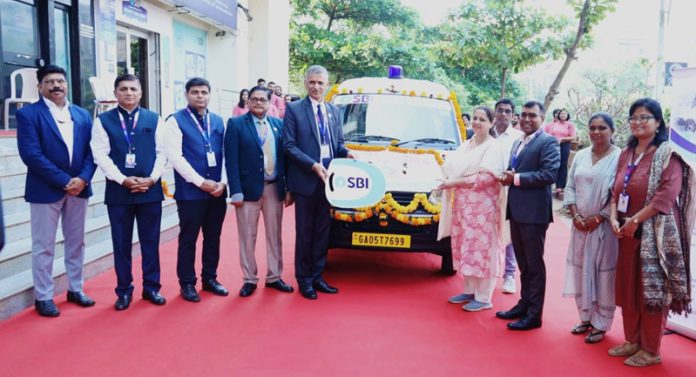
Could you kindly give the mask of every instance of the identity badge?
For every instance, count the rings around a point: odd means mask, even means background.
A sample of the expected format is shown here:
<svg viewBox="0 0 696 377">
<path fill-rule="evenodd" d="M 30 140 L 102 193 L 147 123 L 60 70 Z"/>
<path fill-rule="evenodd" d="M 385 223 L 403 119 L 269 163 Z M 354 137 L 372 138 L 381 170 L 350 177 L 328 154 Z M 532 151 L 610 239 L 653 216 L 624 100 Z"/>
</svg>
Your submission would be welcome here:
<svg viewBox="0 0 696 377">
<path fill-rule="evenodd" d="M 128 168 L 135 168 L 136 164 L 136 155 L 133 153 L 127 153 L 125 159 L 125 167 Z"/>
<path fill-rule="evenodd" d="M 618 200 L 617 209 L 619 212 L 626 213 L 628 209 L 629 197 L 629 195 L 620 192 Z"/>
<path fill-rule="evenodd" d="M 216 167 L 217 164 L 216 159 L 215 153 L 213 151 L 209 151 L 205 154 L 207 155 L 207 159 L 208 167 Z"/>
<path fill-rule="evenodd" d="M 329 159 L 331 158 L 330 145 L 328 144 L 321 144 L 321 159 Z"/>
</svg>

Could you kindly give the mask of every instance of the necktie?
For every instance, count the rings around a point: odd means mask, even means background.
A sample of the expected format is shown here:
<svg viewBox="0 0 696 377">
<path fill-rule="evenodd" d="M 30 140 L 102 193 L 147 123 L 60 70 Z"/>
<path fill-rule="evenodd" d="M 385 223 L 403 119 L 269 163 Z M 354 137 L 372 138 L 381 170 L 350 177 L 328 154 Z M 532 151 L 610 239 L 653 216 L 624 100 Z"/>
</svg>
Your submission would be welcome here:
<svg viewBox="0 0 696 377">
<path fill-rule="evenodd" d="M 265 121 L 261 120 L 257 122 L 258 125 L 257 130 L 260 140 L 262 144 L 262 148 L 264 155 L 264 162 L 265 160 L 264 169 L 266 176 L 270 176 L 274 173 L 275 167 L 275 159 L 272 140 L 271 136 L 271 132 L 266 126 Z"/>
<path fill-rule="evenodd" d="M 326 135 L 326 128 L 324 122 L 323 115 L 321 109 L 321 105 L 317 103 L 317 115 L 319 126 L 320 135 L 320 139 L 322 144 L 328 144 L 328 141 Z"/>
</svg>

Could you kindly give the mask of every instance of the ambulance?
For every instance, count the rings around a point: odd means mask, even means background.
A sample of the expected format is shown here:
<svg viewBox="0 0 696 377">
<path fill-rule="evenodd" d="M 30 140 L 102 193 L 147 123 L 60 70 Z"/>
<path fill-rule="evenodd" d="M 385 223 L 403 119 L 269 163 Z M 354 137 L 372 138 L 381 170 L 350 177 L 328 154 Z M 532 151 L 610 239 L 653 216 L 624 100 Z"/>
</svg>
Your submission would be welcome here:
<svg viewBox="0 0 696 377">
<path fill-rule="evenodd" d="M 339 107 L 345 145 L 356 159 L 370 163 L 382 171 L 386 179 L 386 194 L 377 204 L 366 208 L 331 208 L 330 248 L 359 249 L 376 251 L 427 252 L 442 256 L 441 273 L 454 274 L 450 238 L 436 241 L 441 206 L 439 192 L 435 189 L 443 176 L 442 166 L 448 155 L 458 148 L 466 138 L 466 125 L 462 119 L 456 97 L 443 85 L 428 81 L 403 78 L 400 66 L 391 66 L 387 78 L 365 78 L 349 79 L 331 88 L 325 99 Z"/>
</svg>

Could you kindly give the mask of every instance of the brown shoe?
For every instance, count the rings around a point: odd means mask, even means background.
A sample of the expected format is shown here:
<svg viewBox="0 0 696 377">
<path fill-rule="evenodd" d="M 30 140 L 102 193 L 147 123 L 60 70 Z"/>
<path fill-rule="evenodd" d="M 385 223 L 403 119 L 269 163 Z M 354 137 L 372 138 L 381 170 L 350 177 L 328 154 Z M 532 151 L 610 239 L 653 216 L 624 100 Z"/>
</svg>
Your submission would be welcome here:
<svg viewBox="0 0 696 377">
<path fill-rule="evenodd" d="M 640 345 L 628 342 L 624 342 L 626 343 L 611 348 L 607 353 L 611 356 L 616 356 L 620 357 L 631 356 L 637 353 L 640 349 Z"/>
<path fill-rule="evenodd" d="M 660 364 L 661 362 L 661 357 L 658 355 L 653 355 L 645 351 L 641 350 L 640 351 L 631 356 L 623 362 L 625 365 L 635 367 L 645 367 L 653 365 Z"/>
</svg>

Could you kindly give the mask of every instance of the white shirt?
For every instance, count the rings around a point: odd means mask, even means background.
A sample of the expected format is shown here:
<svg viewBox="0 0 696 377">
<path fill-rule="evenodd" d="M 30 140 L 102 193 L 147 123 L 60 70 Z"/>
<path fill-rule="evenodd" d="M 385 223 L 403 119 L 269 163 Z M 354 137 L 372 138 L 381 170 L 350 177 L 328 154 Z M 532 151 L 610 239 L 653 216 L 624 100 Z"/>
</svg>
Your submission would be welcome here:
<svg viewBox="0 0 696 377">
<path fill-rule="evenodd" d="M 98 116 L 93 125 L 90 145 L 95 163 L 103 172 L 106 178 L 122 185 L 127 176 L 123 174 L 117 166 L 109 156 L 110 150 L 110 146 L 109 137 L 102 124 Z M 164 141 L 163 136 L 165 125 L 161 117 L 158 117 L 158 122 L 155 134 L 155 144 L 156 156 L 154 165 L 149 177 L 156 182 L 161 176 L 166 163 L 166 157 L 163 150 Z"/>
<path fill-rule="evenodd" d="M 521 131 L 514 128 L 510 125 L 509 125 L 503 133 L 497 134 L 497 140 L 499 143 L 503 152 L 503 156 L 506 167 L 506 169 L 509 165 L 513 146 L 515 141 L 523 138 L 525 133 Z"/>
<path fill-rule="evenodd" d="M 72 164 L 73 149 L 74 141 L 74 126 L 69 109 L 69 102 L 66 98 L 65 104 L 61 109 L 52 101 L 44 97 L 42 97 L 50 112 L 57 126 L 68 151 L 70 164 Z"/>
<path fill-rule="evenodd" d="M 524 136 L 524 137 L 514 152 L 515 156 L 519 156 L 519 155 L 528 144 L 538 135 L 543 131 L 541 127 L 532 134 Z M 516 186 L 520 186 L 521 182 L 520 181 L 520 174 L 515 172 L 514 177 L 513 184 Z"/>
<path fill-rule="evenodd" d="M 205 178 L 198 174 L 183 155 L 183 150 L 182 145 L 183 135 L 175 117 L 171 115 L 165 124 L 163 135 L 164 145 L 163 149 L 167 159 L 171 165 L 182 177 L 186 182 L 191 183 L 199 187 L 203 184 Z M 220 183 L 227 185 L 227 181 L 226 170 L 222 161 L 218 161 L 222 168 Z M 222 154 L 224 158 L 224 143 Z"/>
</svg>

